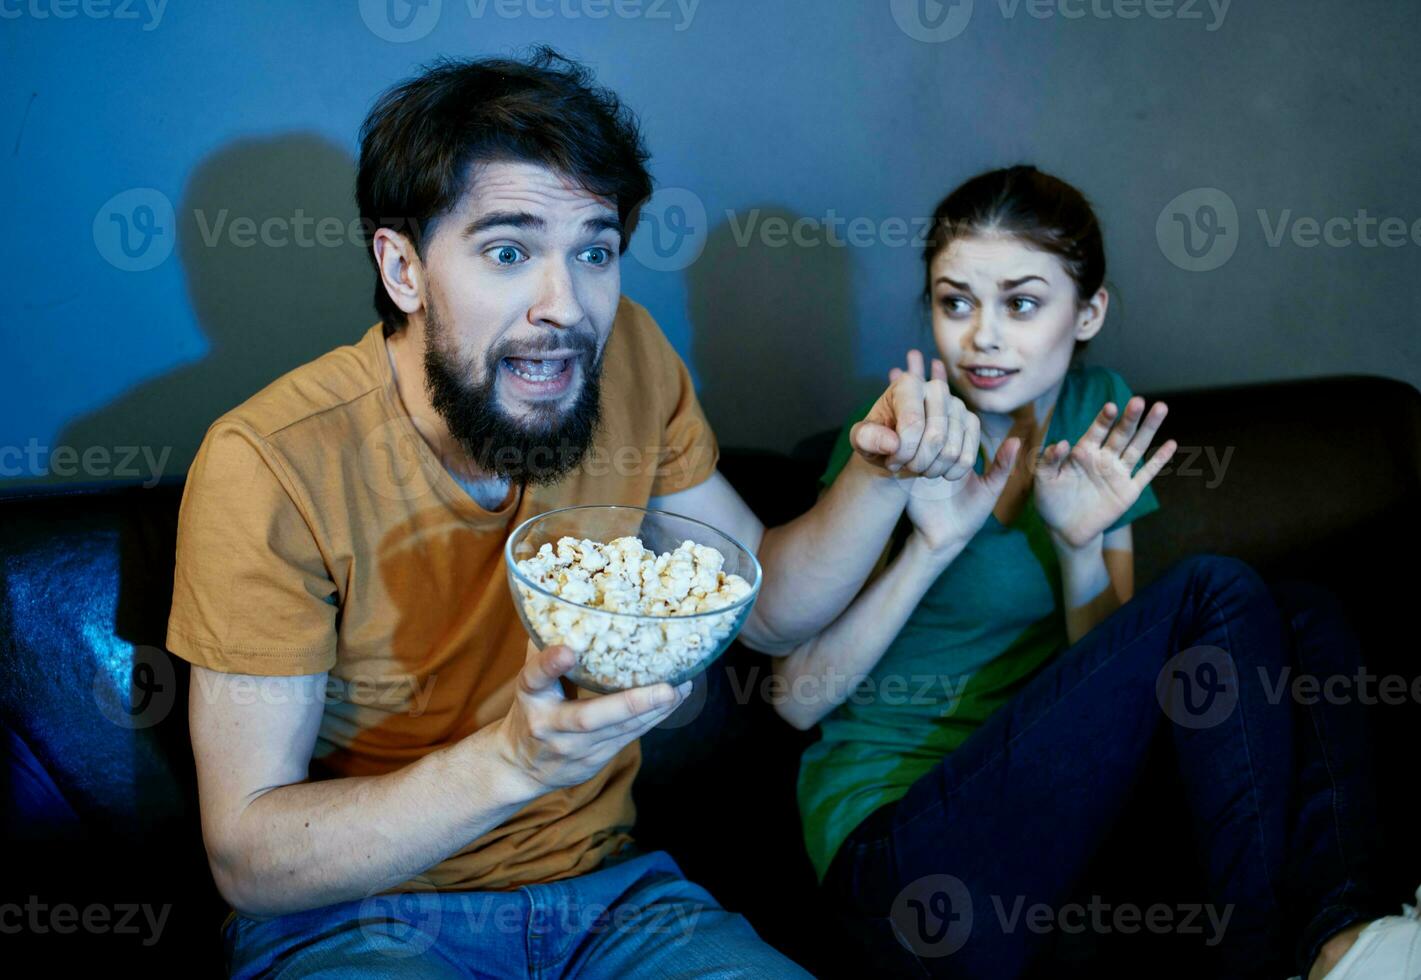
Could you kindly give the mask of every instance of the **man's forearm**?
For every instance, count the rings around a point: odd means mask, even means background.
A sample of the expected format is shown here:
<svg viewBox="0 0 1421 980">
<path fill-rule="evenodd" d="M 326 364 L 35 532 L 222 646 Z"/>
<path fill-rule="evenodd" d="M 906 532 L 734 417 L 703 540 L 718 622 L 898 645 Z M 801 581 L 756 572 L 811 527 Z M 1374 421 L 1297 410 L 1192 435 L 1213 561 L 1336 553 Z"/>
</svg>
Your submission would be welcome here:
<svg viewBox="0 0 1421 980">
<path fill-rule="evenodd" d="M 784 680 L 788 696 L 776 703 L 778 714 L 797 728 L 807 730 L 854 693 L 857 687 L 875 668 L 929 588 L 963 549 L 961 543 L 941 552 L 931 551 L 916 534 L 910 536 L 900 554 L 830 627 L 789 654 L 773 661 L 774 674 Z M 884 681 L 918 690 L 918 679 L 900 677 Z"/>
<path fill-rule="evenodd" d="M 496 723 L 455 744 L 432 753 L 395 772 L 379 776 L 351 777 L 279 786 L 255 798 L 225 832 L 215 850 L 209 833 L 209 853 L 220 890 L 239 911 L 260 918 L 364 897 L 395 886 L 420 873 L 507 820 L 542 792 L 536 783 L 505 760 L 498 749 Z"/>
<path fill-rule="evenodd" d="M 747 645 L 767 653 L 781 656 L 820 632 L 838 617 L 858 593 L 877 562 L 904 509 L 908 496 L 897 478 L 855 455 L 811 510 L 787 524 L 766 530 L 758 554 L 764 574 L 761 596 L 742 636 Z"/>
</svg>

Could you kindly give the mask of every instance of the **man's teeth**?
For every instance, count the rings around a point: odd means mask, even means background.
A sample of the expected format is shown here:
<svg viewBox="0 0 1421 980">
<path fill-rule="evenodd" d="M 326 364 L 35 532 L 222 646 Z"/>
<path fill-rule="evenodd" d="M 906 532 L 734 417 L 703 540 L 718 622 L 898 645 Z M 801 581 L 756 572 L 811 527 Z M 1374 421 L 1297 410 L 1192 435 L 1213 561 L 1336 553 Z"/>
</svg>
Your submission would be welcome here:
<svg viewBox="0 0 1421 980">
<path fill-rule="evenodd" d="M 555 359 L 557 360 L 507 358 L 506 362 L 513 373 L 527 380 L 536 382 L 549 380 L 556 377 L 563 372 L 568 363 L 568 359 Z"/>
</svg>

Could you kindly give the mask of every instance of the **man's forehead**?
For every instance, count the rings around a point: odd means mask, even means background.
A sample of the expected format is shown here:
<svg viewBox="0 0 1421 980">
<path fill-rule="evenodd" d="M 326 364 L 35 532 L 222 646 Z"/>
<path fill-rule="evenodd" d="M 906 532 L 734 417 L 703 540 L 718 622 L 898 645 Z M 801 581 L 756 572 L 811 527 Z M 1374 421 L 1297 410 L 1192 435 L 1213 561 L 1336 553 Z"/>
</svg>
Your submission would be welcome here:
<svg viewBox="0 0 1421 980">
<path fill-rule="evenodd" d="M 469 185 L 456 211 L 467 219 L 497 212 L 526 212 L 536 214 L 551 222 L 563 218 L 576 224 L 603 215 L 616 216 L 615 208 L 611 202 L 590 192 L 562 173 L 538 164 L 521 161 L 493 161 L 474 168 L 470 175 Z"/>
</svg>

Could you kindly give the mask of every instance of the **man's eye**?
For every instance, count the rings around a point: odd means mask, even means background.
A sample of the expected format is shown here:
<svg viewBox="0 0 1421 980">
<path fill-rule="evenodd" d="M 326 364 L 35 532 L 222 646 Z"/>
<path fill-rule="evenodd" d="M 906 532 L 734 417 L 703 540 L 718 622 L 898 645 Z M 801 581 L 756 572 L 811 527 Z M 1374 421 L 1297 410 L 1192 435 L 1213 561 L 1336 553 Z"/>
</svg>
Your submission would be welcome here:
<svg viewBox="0 0 1421 980">
<path fill-rule="evenodd" d="M 509 245 L 495 247 L 490 252 L 496 264 L 503 265 L 510 265 L 517 264 L 524 255 L 519 248 Z"/>
<path fill-rule="evenodd" d="M 592 265 L 604 265 L 611 261 L 611 251 L 604 247 L 597 246 L 586 249 L 582 252 L 580 258 Z"/>
</svg>

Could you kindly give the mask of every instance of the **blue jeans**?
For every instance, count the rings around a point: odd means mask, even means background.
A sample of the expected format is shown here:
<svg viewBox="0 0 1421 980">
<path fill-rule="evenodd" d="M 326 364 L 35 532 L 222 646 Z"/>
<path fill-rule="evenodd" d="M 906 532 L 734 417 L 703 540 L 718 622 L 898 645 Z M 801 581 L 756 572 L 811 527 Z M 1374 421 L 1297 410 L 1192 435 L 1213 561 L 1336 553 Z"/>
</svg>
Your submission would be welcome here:
<svg viewBox="0 0 1421 980">
<path fill-rule="evenodd" d="M 1303 975 L 1324 939 L 1350 923 L 1385 913 L 1371 887 L 1375 823 L 1361 706 L 1291 697 L 1298 675 L 1356 677 L 1360 652 L 1338 613 L 1315 593 L 1271 591 L 1251 568 L 1238 560 L 1207 556 L 1179 563 L 1047 666 L 963 744 L 912 785 L 904 797 L 875 811 L 846 839 L 826 875 L 823 887 L 882 968 L 902 975 L 1009 978 L 1023 975 L 1052 932 L 1098 928 L 1141 931 L 1191 928 L 1204 936 L 1218 960 L 1211 977 L 1282 976 L 1289 959 Z M 1160 740 L 1168 747 L 1210 901 L 1196 912 L 1180 907 L 1150 913 L 1090 908 L 1069 902 L 1125 806 L 1146 778 Z"/>
<path fill-rule="evenodd" d="M 803 977 L 809 975 L 760 939 L 743 917 L 723 910 L 705 890 L 686 880 L 668 854 L 658 851 L 625 858 L 611 858 L 593 873 L 549 883 L 524 886 L 511 891 L 420 892 L 376 896 L 258 921 L 236 914 L 223 929 L 230 976 L 237 977 L 593 977 Z"/>
</svg>

